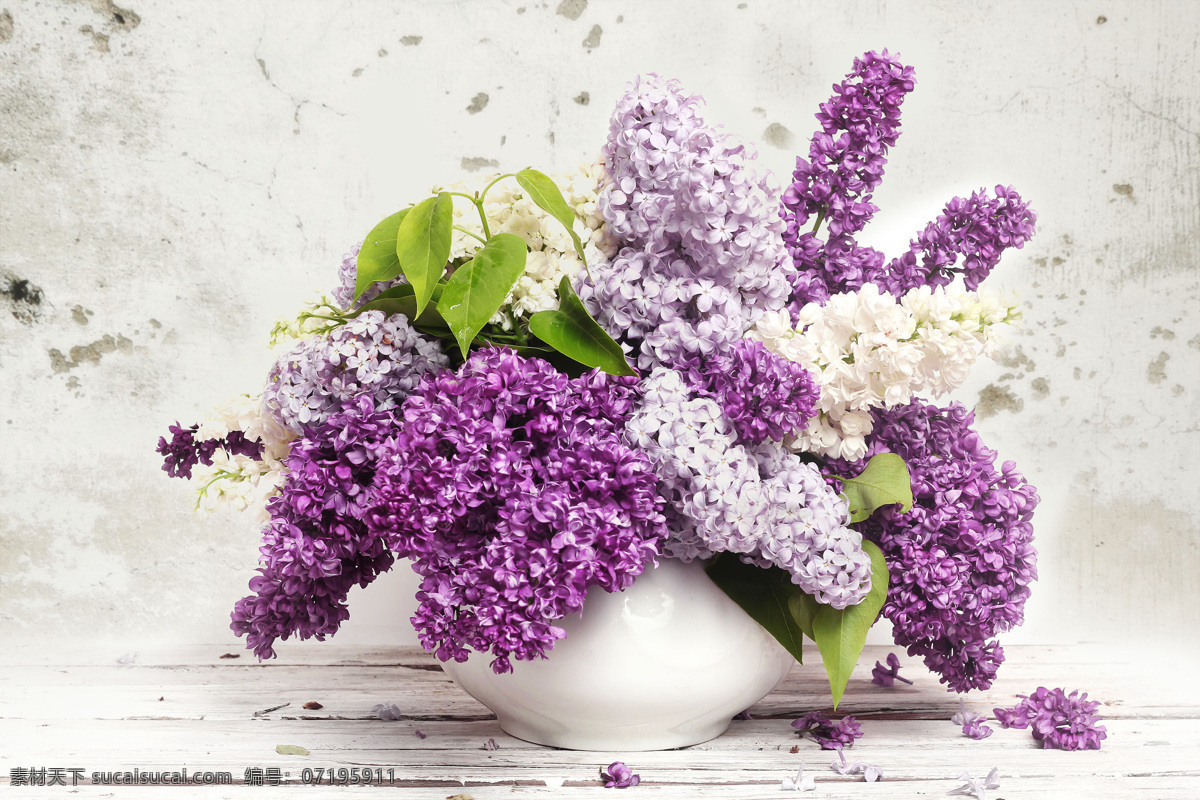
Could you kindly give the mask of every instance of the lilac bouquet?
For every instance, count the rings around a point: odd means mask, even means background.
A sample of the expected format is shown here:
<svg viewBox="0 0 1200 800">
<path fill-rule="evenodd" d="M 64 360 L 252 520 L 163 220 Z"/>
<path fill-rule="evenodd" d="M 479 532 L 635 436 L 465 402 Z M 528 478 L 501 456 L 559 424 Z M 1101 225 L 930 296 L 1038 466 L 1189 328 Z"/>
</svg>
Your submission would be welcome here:
<svg viewBox="0 0 1200 800">
<path fill-rule="evenodd" d="M 863 56 L 816 115 L 820 125 L 786 189 L 756 166 L 754 149 L 705 119 L 702 98 L 655 74 L 637 78 L 619 99 L 598 162 L 554 177 L 529 169 L 445 188 L 380 222 L 343 261 L 333 290 L 272 331 L 282 349 L 260 392 L 229 401 L 193 427 L 175 425 L 159 445 L 168 473 L 194 481 L 202 513 L 227 503 L 257 514 L 264 532 L 258 573 L 232 614 L 232 627 L 262 659 L 279 639 L 331 636 L 348 616 L 345 597 L 406 557 L 421 577 L 414 625 L 425 648 L 444 661 L 487 653 L 496 672 L 512 671 L 512 661 L 545 658 L 565 631 L 555 623 L 582 608 L 589 587 L 621 592 L 658 559 L 704 560 L 708 576 L 799 659 L 804 637 L 817 642 L 838 702 L 871 626 L 881 614 L 891 621 L 896 640 L 957 691 L 989 687 L 1004 656 L 995 636 L 1019 623 L 1036 572 L 1030 520 L 1039 496 L 1014 468 L 982 443 L 966 407 L 929 402 L 962 384 L 973 361 L 994 351 L 1001 327 L 1019 320 L 1016 304 L 978 290 L 1002 253 L 1029 240 L 1036 217 L 1011 187 L 955 199 L 894 259 L 854 240 L 877 210 L 871 199 L 900 131 L 900 105 L 914 86 L 912 70 L 886 51 Z"/>
</svg>

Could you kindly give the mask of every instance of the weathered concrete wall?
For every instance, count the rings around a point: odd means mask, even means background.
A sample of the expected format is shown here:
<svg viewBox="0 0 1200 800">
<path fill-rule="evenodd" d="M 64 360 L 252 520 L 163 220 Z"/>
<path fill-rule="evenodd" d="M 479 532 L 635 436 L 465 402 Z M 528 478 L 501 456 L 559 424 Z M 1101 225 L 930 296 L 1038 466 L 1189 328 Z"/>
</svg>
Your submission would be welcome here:
<svg viewBox="0 0 1200 800">
<path fill-rule="evenodd" d="M 161 474 L 153 444 L 171 421 L 197 419 L 209 405 L 260 385 L 267 363 L 266 330 L 314 288 L 329 288 L 342 253 L 379 219 L 431 184 L 478 168 L 565 167 L 592 157 L 606 132 L 608 113 L 624 82 L 641 70 L 674 75 L 709 98 L 711 117 L 761 143 L 762 160 L 785 177 L 815 125 L 811 115 L 858 53 L 887 45 L 917 67 L 918 88 L 904 106 L 904 135 L 892 155 L 869 242 L 893 252 L 951 196 L 1001 182 L 1016 185 L 1041 214 L 1034 243 L 1004 260 L 990 283 L 1022 294 L 1026 325 L 999 363 L 982 365 L 960 398 L 979 405 L 979 426 L 990 444 L 1018 462 L 1045 498 L 1038 519 L 1042 579 L 1017 641 L 1093 639 L 1200 631 L 1196 455 L 1200 447 L 1200 82 L 1200 4 L 1189 2 L 796 2 L 792 0 L 681 2 L 243 2 L 0 0 L 0 635 L 41 639 L 109 635 L 122 639 L 219 637 L 256 561 L 256 527 L 247 519 L 192 520 L 188 487 Z M 409 638 L 410 575 L 354 599 L 351 637 Z"/>
</svg>

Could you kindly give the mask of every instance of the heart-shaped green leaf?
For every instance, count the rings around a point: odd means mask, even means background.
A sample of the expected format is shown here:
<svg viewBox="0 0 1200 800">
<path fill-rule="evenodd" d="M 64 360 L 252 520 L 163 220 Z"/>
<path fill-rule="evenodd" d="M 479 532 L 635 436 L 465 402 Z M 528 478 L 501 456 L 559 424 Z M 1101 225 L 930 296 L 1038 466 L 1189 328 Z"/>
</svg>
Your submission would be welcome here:
<svg viewBox="0 0 1200 800">
<path fill-rule="evenodd" d="M 529 319 L 530 331 L 544 342 L 565 355 L 589 367 L 597 367 L 612 375 L 634 375 L 638 374 L 627 362 L 620 346 L 590 315 L 572 288 L 569 278 L 564 275 L 559 286 L 559 309 L 538 312 Z"/>
<path fill-rule="evenodd" d="M 355 301 L 369 287 L 377 281 L 393 279 L 402 273 L 396 253 L 397 232 L 410 209 L 404 209 L 379 222 L 368 234 L 364 240 L 356 262 L 356 270 Z"/>
<path fill-rule="evenodd" d="M 515 173 L 518 183 L 535 203 L 561 223 L 570 235 L 577 253 L 586 266 L 583 244 L 573 228 L 576 215 L 567 204 L 556 184 L 545 174 L 533 169 L 525 169 Z"/>
<path fill-rule="evenodd" d="M 797 595 L 807 596 L 791 581 L 789 573 L 777 567 L 763 569 L 743 562 L 735 554 L 725 553 L 717 555 L 705 569 L 709 577 L 752 618 L 776 638 L 784 648 L 802 664 L 802 630 L 789 610 L 792 598 Z"/>
<path fill-rule="evenodd" d="M 844 493 L 848 499 L 852 522 L 864 521 L 879 507 L 900 503 L 902 512 L 909 512 L 914 502 L 911 486 L 911 479 L 903 458 L 896 453 L 881 453 L 871 458 L 863 471 L 855 478 L 832 476 L 842 483 Z"/>
<path fill-rule="evenodd" d="M 437 308 L 459 344 L 464 359 L 468 357 L 469 345 L 500 307 L 524 271 L 527 254 L 526 242 L 514 234 L 501 233 L 494 236 L 474 254 L 473 259 L 457 269 L 444 286 Z"/>
<path fill-rule="evenodd" d="M 872 584 L 870 592 L 859 604 L 839 610 L 818 602 L 808 594 L 803 595 L 800 602 L 807 606 L 806 614 L 811 620 L 812 633 L 822 657 L 830 684 L 834 709 L 838 705 L 864 646 L 868 631 L 875 622 L 886 598 L 889 581 L 889 573 L 883 554 L 875 544 L 865 540 L 862 547 L 870 555 L 872 567 Z"/>
<path fill-rule="evenodd" d="M 433 294 L 434 289 L 444 272 L 450 253 L 453 228 L 452 213 L 452 198 L 448 192 L 442 192 L 434 197 L 429 198 L 413 207 L 400 223 L 396 238 L 396 255 L 404 274 L 414 289 L 417 316 L 423 311 Z"/>
</svg>

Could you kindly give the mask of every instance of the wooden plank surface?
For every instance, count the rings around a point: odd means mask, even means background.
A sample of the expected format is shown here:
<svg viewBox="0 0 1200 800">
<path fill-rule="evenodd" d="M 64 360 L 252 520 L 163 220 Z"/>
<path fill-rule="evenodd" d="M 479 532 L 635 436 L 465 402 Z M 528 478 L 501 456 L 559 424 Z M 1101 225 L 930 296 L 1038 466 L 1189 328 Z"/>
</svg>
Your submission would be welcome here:
<svg viewBox="0 0 1200 800">
<path fill-rule="evenodd" d="M 996 766 L 1002 786 L 987 798 L 1080 797 L 1200 798 L 1200 699 L 1172 662 L 1114 658 L 1111 649 L 1012 647 L 995 688 L 969 695 L 968 708 L 984 714 L 1042 685 L 1084 689 L 1101 702 L 1109 736 L 1101 751 L 1070 753 L 1039 750 L 1027 731 L 998 729 L 987 741 L 971 741 L 949 721 L 958 701 L 914 660 L 900 656 L 913 686 L 877 687 L 869 682 L 870 666 L 893 650 L 869 647 L 838 711 L 857 715 L 865 733 L 848 754 L 881 768 L 885 780 L 872 786 L 829 769 L 835 755 L 795 736 L 789 722 L 806 712 L 828 707 L 828 688 L 819 663 L 796 667 L 781 685 L 719 739 L 677 751 L 613 753 L 559 750 L 530 744 L 504 734 L 491 713 L 450 682 L 432 657 L 411 648 L 288 647 L 278 660 L 259 664 L 249 657 L 220 658 L 225 650 L 218 644 L 132 654 L 89 652 L 50 654 L 12 649 L 0 654 L 0 783 L 11 783 L 14 769 L 79 767 L 85 771 L 73 797 L 159 796 L 165 788 L 90 785 L 91 772 L 174 770 L 229 772 L 233 786 L 170 786 L 171 797 L 245 797 L 259 788 L 245 785 L 247 767 L 278 768 L 282 783 L 300 785 L 307 769 L 371 768 L 383 781 L 368 786 L 306 786 L 305 797 L 352 797 L 400 788 L 404 798 L 440 800 L 465 791 L 475 798 L 609 796 L 598 780 L 598 769 L 620 758 L 643 777 L 637 795 L 657 798 L 782 797 L 780 782 L 802 765 L 816 777 L 823 798 L 944 796 L 964 770 L 979 778 Z M 385 722 L 370 712 L 375 703 L 395 703 L 404 718 Z M 6 786 L 5 794 L 47 793 L 64 788 Z M 276 745 L 302 745 L 309 756 L 279 756 Z M 303 709 L 310 700 L 323 704 L 318 710 Z M 482 749 L 490 737 L 500 749 Z"/>
</svg>

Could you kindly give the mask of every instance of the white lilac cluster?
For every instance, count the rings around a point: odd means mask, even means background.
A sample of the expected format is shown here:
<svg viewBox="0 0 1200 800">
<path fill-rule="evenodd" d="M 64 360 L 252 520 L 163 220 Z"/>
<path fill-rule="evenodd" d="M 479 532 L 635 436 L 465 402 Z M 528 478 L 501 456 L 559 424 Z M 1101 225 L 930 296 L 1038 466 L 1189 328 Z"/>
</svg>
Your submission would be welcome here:
<svg viewBox="0 0 1200 800">
<path fill-rule="evenodd" d="M 262 396 L 240 395 L 212 409 L 198 427 L 196 438 L 201 441 L 225 440 L 233 433 L 241 433 L 247 441 L 261 444 L 260 458 L 256 459 L 243 453 L 232 452 L 218 446 L 213 452 L 210 465 L 198 464 L 194 469 L 193 480 L 196 484 L 198 496 L 196 510 L 202 516 L 207 516 L 220 507 L 227 505 L 239 510 L 251 509 L 256 521 L 265 523 L 270 520 L 266 508 L 267 500 L 278 493 L 283 481 L 284 463 L 296 434 L 280 425 L 269 415 L 263 415 Z"/>
<path fill-rule="evenodd" d="M 812 302 L 801 309 L 794 328 L 787 312 L 766 313 L 749 336 L 763 342 L 769 350 L 811 370 L 820 385 L 819 413 L 787 443 L 795 449 L 855 461 L 867 453 L 866 435 L 872 431 L 871 409 L 907 404 L 919 393 L 938 397 L 960 386 L 978 357 L 992 355 L 998 341 L 997 325 L 1016 322 L 1021 316 L 1015 304 L 987 294 L 946 287 L 912 289 L 898 299 L 867 283 L 858 292 L 833 295 L 824 306 Z"/>
<path fill-rule="evenodd" d="M 232 454 L 218 447 L 211 456 L 212 464 L 195 466 L 193 479 L 197 486 L 196 513 L 203 518 L 225 505 L 240 511 L 251 510 L 254 521 L 265 524 L 271 520 L 266 506 L 269 499 L 279 493 L 284 480 L 284 466 L 282 461 L 264 453 L 262 460 L 239 454 Z"/>
<path fill-rule="evenodd" d="M 403 315 L 387 316 L 383 311 L 368 311 L 335 329 L 328 335 L 302 339 L 272 366 L 263 395 L 264 415 L 297 434 L 304 434 L 305 428 L 320 424 L 360 395 L 371 395 L 377 409 L 389 408 L 397 404 L 411 391 L 426 372 L 446 367 L 448 360 L 438 344 L 418 334 Z"/>
<path fill-rule="evenodd" d="M 592 270 L 592 284 L 584 282 L 578 290 L 602 325 L 641 342 L 638 366 L 645 370 L 657 365 L 680 366 L 733 346 L 764 312 L 782 309 L 790 296 L 790 277 L 796 272 L 782 241 L 783 224 L 779 214 L 779 192 L 769 174 L 754 171 L 754 149 L 702 119 L 700 96 L 685 93 L 678 82 L 648 75 L 629 85 L 615 109 L 603 153 L 610 180 L 601 193 L 600 208 L 611 234 L 623 247 L 610 263 Z"/>
<path fill-rule="evenodd" d="M 746 561 L 762 567 L 777 566 L 791 573 L 793 582 L 822 602 L 839 609 L 860 602 L 870 589 L 870 558 L 862 548 L 862 535 L 848 527 L 848 505 L 825 481 L 817 468 L 772 442 L 748 448 L 736 443 L 736 433 L 714 400 L 693 396 L 681 374 L 661 366 L 642 382 L 644 402 L 626 427 L 626 441 L 649 454 L 659 478 L 659 491 L 668 501 L 668 522 L 673 535 L 664 546 L 666 554 L 687 561 L 725 551 L 738 554 Z"/>
<path fill-rule="evenodd" d="M 486 191 L 483 208 L 491 233 L 509 233 L 521 237 L 529 246 L 525 272 L 491 322 L 511 330 L 516 318 L 558 308 L 558 285 L 563 277 L 574 278 L 585 267 L 576 252 L 572 238 L 563 226 L 528 197 L 514 178 L 504 178 Z M 598 209 L 598 190 L 607 175 L 600 161 L 570 172 L 550 175 L 575 217 L 574 230 L 584 245 L 584 253 L 589 264 L 605 262 L 614 249 L 605 236 L 605 226 Z M 464 200 L 455 199 L 452 224 L 479 236 L 484 234 L 477 209 Z M 479 240 L 459 230 L 454 230 L 450 260 L 470 257 L 482 245 Z M 493 175 L 472 179 L 443 187 L 435 187 L 434 191 L 454 191 L 472 195 L 483 190 L 499 176 Z"/>
</svg>

